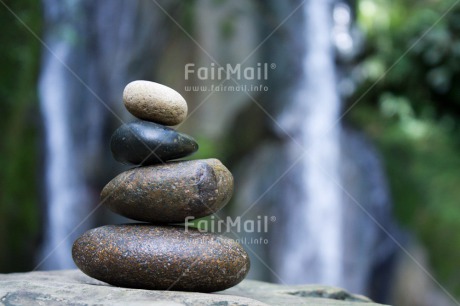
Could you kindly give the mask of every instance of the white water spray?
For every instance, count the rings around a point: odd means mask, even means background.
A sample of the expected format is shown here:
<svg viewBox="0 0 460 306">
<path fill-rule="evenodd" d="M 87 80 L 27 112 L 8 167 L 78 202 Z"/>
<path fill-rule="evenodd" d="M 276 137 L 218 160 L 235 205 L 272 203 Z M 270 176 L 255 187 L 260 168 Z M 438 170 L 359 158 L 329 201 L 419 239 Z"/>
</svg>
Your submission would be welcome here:
<svg viewBox="0 0 460 306">
<path fill-rule="evenodd" d="M 340 151 L 340 127 L 336 123 L 339 116 L 340 106 L 340 100 L 336 86 L 336 76 L 332 34 L 333 24 L 330 1 L 320 0 L 311 0 L 306 2 L 304 6 L 305 21 L 305 29 L 303 33 L 306 43 L 306 51 L 302 62 L 303 72 L 303 79 L 294 99 L 299 112 L 304 114 L 303 124 L 299 129 L 300 133 L 297 140 L 307 151 L 302 164 L 303 173 L 301 202 L 296 207 L 297 213 L 290 225 L 288 230 L 298 232 L 294 239 L 289 239 L 288 251 L 282 261 L 281 274 L 281 279 L 289 283 L 319 282 L 331 285 L 343 285 L 342 256 L 343 252 L 342 239 L 342 204 L 339 175 Z M 298 273 L 300 267 L 315 267 L 307 273 Z"/>
</svg>

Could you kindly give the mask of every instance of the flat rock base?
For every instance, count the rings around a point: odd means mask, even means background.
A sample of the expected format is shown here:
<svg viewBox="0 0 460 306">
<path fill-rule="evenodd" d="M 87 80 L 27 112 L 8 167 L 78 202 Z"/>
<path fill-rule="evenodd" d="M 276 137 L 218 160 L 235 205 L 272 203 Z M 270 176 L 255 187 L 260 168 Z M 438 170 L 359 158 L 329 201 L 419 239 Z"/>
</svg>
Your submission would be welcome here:
<svg viewBox="0 0 460 306">
<path fill-rule="evenodd" d="M 300 305 L 357 306 L 361 305 L 376 306 L 381 304 L 376 304 L 364 297 L 350 294 L 338 288 L 312 285 L 285 286 L 256 281 L 245 280 L 235 287 L 216 293 L 209 294 L 201 293 L 170 291 L 162 291 L 131 289 L 114 287 L 100 281 L 90 278 L 78 270 L 65 270 L 63 271 L 52 271 L 6 274 L 0 274 L 0 305 L 170 305 L 287 305 Z"/>
</svg>

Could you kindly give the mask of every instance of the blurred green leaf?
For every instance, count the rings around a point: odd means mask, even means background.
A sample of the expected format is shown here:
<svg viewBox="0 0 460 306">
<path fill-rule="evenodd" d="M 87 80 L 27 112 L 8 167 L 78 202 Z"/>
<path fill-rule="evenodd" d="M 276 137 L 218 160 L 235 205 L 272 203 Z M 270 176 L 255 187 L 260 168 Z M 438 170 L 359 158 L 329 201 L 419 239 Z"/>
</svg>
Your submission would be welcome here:
<svg viewBox="0 0 460 306">
<path fill-rule="evenodd" d="M 395 204 L 395 212 L 401 223 L 415 232 L 429 250 L 431 262 L 443 285 L 460 297 L 460 277 L 457 272 L 460 267 L 458 260 L 460 256 L 460 157 L 460 89 L 457 85 L 460 81 L 460 7 L 455 0 L 399 0 L 393 1 L 359 0 L 358 19 L 367 41 L 362 59 L 358 64 L 360 80 L 356 95 L 349 100 L 350 104 L 372 88 L 349 114 L 348 121 L 364 130 L 377 143 L 383 155 Z"/>
</svg>

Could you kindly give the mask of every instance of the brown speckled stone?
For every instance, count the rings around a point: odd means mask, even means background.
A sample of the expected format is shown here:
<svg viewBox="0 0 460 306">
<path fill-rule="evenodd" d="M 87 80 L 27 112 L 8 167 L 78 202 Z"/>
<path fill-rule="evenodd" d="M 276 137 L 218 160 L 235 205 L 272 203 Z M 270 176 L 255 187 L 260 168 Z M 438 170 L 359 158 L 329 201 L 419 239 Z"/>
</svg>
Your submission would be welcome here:
<svg viewBox="0 0 460 306">
<path fill-rule="evenodd" d="M 97 228 L 88 231 L 75 241 L 72 251 L 73 258 L 76 264 L 83 272 L 92 277 L 116 286 L 145 289 L 211 292 L 226 289 L 235 285 L 242 281 L 249 270 L 250 265 L 248 256 L 243 247 L 230 238 L 210 233 L 202 233 L 195 229 L 175 226 L 158 226 L 146 224 L 130 224 L 128 225 L 110 225 Z"/>
<path fill-rule="evenodd" d="M 121 173 L 105 186 L 101 194 L 101 201 L 114 212 L 135 220 L 157 223 L 172 223 L 183 222 L 187 216 L 202 217 L 212 214 L 222 208 L 231 198 L 233 191 L 233 177 L 226 167 L 217 159 L 205 159 L 188 161 L 172 162 L 162 165 L 135 168 Z"/>
</svg>

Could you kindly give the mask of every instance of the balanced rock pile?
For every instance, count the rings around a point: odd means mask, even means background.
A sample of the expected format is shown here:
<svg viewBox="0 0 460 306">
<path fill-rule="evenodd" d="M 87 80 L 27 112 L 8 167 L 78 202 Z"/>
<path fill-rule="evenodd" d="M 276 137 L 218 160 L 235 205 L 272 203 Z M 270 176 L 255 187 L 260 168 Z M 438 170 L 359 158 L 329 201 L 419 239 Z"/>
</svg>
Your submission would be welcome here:
<svg viewBox="0 0 460 306">
<path fill-rule="evenodd" d="M 197 143 L 190 137 L 165 126 L 177 125 L 185 119 L 188 105 L 179 93 L 163 85 L 146 81 L 134 81 L 126 86 L 123 97 L 126 108 L 140 120 L 121 126 L 112 136 L 111 147 L 114 158 L 120 162 L 141 165 L 117 176 L 104 187 L 101 194 L 101 201 L 114 212 L 129 218 L 149 223 L 142 223 L 104 226 L 88 231 L 75 241 L 72 252 L 75 263 L 87 275 L 116 286 L 147 289 L 209 292 L 223 290 L 239 283 L 246 275 L 249 269 L 249 257 L 240 244 L 229 238 L 211 233 L 204 233 L 189 227 L 171 224 L 183 223 L 187 217 L 203 217 L 216 212 L 228 202 L 233 193 L 233 176 L 218 159 L 182 161 L 169 161 L 190 155 L 198 149 Z"/>
</svg>

